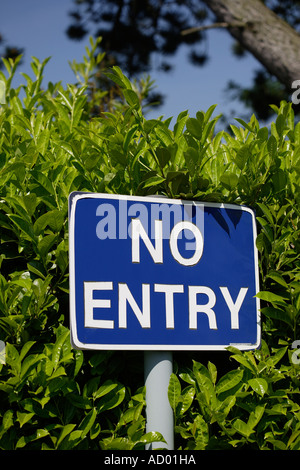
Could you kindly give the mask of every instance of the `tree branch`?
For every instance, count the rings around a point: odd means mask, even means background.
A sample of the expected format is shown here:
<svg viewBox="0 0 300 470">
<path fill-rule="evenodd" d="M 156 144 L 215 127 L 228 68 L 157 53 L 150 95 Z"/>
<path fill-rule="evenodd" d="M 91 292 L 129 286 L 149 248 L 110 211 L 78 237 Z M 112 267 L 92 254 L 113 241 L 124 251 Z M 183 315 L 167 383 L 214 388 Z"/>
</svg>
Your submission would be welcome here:
<svg viewBox="0 0 300 470">
<path fill-rule="evenodd" d="M 248 25 L 247 24 L 247 23 L 239 21 L 229 23 L 227 22 L 217 22 L 207 25 L 200 26 L 191 28 L 181 31 L 182 36 L 194 33 L 194 32 L 201 31 L 209 29 L 218 28 L 235 28 L 233 27 L 242 28 Z"/>
<path fill-rule="evenodd" d="M 290 90 L 292 82 L 300 78 L 300 63 L 299 59 L 300 41 L 300 37 L 296 30 L 278 16 L 260 0 L 202 0 L 214 14 L 217 21 L 231 25 L 235 22 L 244 21 L 245 27 L 240 28 L 228 27 L 229 33 L 248 51 L 273 75 Z"/>
</svg>

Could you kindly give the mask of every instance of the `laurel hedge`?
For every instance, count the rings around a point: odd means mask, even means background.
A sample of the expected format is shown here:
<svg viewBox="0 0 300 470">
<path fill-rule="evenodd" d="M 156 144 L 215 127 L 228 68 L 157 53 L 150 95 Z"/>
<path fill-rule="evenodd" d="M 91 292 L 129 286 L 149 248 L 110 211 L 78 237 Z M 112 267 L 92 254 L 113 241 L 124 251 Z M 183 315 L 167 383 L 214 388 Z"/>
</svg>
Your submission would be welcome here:
<svg viewBox="0 0 300 470">
<path fill-rule="evenodd" d="M 300 123 L 296 123 L 291 104 L 283 102 L 279 108 L 273 107 L 275 118 L 270 126 L 262 128 L 254 115 L 248 123 L 240 119 L 227 130 L 220 130 L 219 116 L 214 117 L 215 105 L 191 118 L 186 110 L 174 118 L 147 119 L 142 103 L 152 85 L 149 79 L 132 82 L 116 66 L 105 74 L 106 83 L 114 82 L 117 92 L 112 99 L 104 88 L 95 90 L 93 85 L 103 54 L 95 54 L 99 41 L 91 40 L 83 63 L 72 62 L 77 84 L 43 83 L 43 72 L 48 60 L 32 59 L 33 77 L 23 73 L 24 83 L 15 89 L 11 83 L 20 66 L 20 60 L 4 60 L 6 71 L 0 73 L 0 269 L 0 339 L 5 345 L 5 356 L 1 355 L 0 374 L 0 449 L 143 449 L 145 444 L 163 438 L 157 433 L 145 432 L 145 394 L 143 374 L 143 356 L 141 352 L 82 351 L 71 349 L 69 333 L 68 226 L 68 196 L 73 190 L 135 195 L 162 194 L 167 197 L 249 205 L 256 210 L 258 229 L 256 244 L 259 252 L 261 315 L 263 340 L 260 350 L 243 352 L 233 348 L 216 354 L 176 353 L 169 388 L 169 399 L 174 412 L 176 449 L 300 449 L 299 350 L 300 271 L 299 267 L 300 199 Z"/>
</svg>

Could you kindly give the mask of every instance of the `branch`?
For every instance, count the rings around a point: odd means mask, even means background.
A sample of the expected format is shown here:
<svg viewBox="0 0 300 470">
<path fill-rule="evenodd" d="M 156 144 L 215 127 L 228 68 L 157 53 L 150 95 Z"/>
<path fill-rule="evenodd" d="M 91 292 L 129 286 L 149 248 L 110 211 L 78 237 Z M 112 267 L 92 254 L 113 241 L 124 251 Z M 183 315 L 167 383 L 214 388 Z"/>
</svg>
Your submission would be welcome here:
<svg viewBox="0 0 300 470">
<path fill-rule="evenodd" d="M 198 31 L 201 31 L 209 29 L 218 28 L 231 28 L 236 27 L 241 28 L 246 26 L 248 24 L 245 22 L 238 21 L 230 23 L 224 22 L 218 22 L 207 25 L 200 26 L 196 27 L 194 27 L 181 31 L 181 35 L 186 35 L 191 34 Z"/>
</svg>

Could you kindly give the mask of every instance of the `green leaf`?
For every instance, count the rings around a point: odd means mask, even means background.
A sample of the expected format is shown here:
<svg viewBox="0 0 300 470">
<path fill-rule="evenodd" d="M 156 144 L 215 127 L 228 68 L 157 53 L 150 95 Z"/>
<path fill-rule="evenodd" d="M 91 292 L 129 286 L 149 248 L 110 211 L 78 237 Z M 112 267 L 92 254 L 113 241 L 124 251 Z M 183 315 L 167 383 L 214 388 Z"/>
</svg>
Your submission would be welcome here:
<svg viewBox="0 0 300 470">
<path fill-rule="evenodd" d="M 257 133 L 257 138 L 262 141 L 266 141 L 268 140 L 268 136 L 269 132 L 267 127 L 263 127 L 259 129 Z"/>
<path fill-rule="evenodd" d="M 169 130 L 167 126 L 164 122 L 158 121 L 159 125 L 155 127 L 155 131 L 154 131 L 161 144 L 162 144 L 166 147 L 170 148 L 173 144 L 173 133 Z"/>
<path fill-rule="evenodd" d="M 19 356 L 21 361 L 22 361 L 25 356 L 26 356 L 28 352 L 36 342 L 37 341 L 27 341 L 22 348 L 22 349 Z"/>
<path fill-rule="evenodd" d="M 197 118 L 189 118 L 186 122 L 186 127 L 190 134 L 194 137 L 199 140 L 201 139 L 202 131 L 202 126 Z"/>
<path fill-rule="evenodd" d="M 209 440 L 209 431 L 207 423 L 201 415 L 197 415 L 192 425 L 192 431 L 194 435 L 195 433 L 195 441 L 196 445 L 195 450 L 205 450 L 208 444 Z"/>
<path fill-rule="evenodd" d="M 58 377 L 62 377 L 60 376 L 66 375 L 65 368 L 63 366 L 59 366 L 53 371 L 55 372 L 51 372 L 51 377 L 49 377 L 49 381 L 52 380 L 56 379 Z"/>
<path fill-rule="evenodd" d="M 218 382 L 216 386 L 216 393 L 219 394 L 225 391 L 229 390 L 233 388 L 239 383 L 241 382 L 244 373 L 243 370 L 233 370 L 224 375 Z"/>
<path fill-rule="evenodd" d="M 189 190 L 189 175 L 186 173 L 182 171 L 169 171 L 166 176 L 167 182 L 171 184 L 173 193 L 175 194 L 182 193 Z"/>
<path fill-rule="evenodd" d="M 299 429 L 296 431 L 292 432 L 292 433 L 289 439 L 287 446 L 289 448 L 292 450 L 299 450 L 300 446 L 300 429 Z"/>
<path fill-rule="evenodd" d="M 274 450 L 287 450 L 287 447 L 284 442 L 277 439 L 268 439 L 268 443 L 269 442 L 274 446 Z M 294 450 L 298 450 L 300 449 L 296 449 Z M 290 449 L 293 450 L 295 449 Z"/>
<path fill-rule="evenodd" d="M 234 157 L 234 161 L 237 166 L 242 171 L 246 163 L 251 157 L 251 153 L 248 144 L 244 144 L 238 149 L 235 159 Z"/>
<path fill-rule="evenodd" d="M 29 216 L 32 217 L 34 214 L 38 203 L 38 199 L 36 195 L 37 194 L 32 193 L 31 194 L 25 195 L 23 197 L 23 203 Z"/>
<path fill-rule="evenodd" d="M 266 220 L 260 217 L 257 217 L 256 220 L 262 225 L 263 229 L 263 233 L 268 241 L 272 243 L 274 240 L 274 232 L 272 226 L 265 221 Z"/>
<path fill-rule="evenodd" d="M 144 130 L 146 134 L 148 134 L 157 126 L 161 125 L 161 121 L 153 119 L 149 119 L 151 120 L 146 120 L 144 123 Z"/>
<path fill-rule="evenodd" d="M 269 278 L 275 281 L 282 286 L 288 288 L 288 284 L 287 283 L 284 279 L 282 275 L 280 273 L 276 271 L 272 271 L 266 276 Z"/>
<path fill-rule="evenodd" d="M 196 149 L 192 147 L 188 147 L 184 153 L 184 156 L 187 167 L 190 170 L 188 171 L 194 172 L 196 167 L 197 163 L 199 163 L 200 158 L 200 154 L 199 153 Z"/>
<path fill-rule="evenodd" d="M 247 359 L 248 358 L 243 355 L 237 354 L 233 354 L 235 355 L 230 356 L 234 359 L 248 369 L 253 373 L 256 374 L 257 370 L 257 369 L 254 364 Z"/>
<path fill-rule="evenodd" d="M 150 187 L 153 186 L 157 186 L 159 184 L 163 183 L 166 179 L 164 177 L 157 175 L 149 178 L 148 178 L 144 184 L 144 188 Z"/>
<path fill-rule="evenodd" d="M 270 360 L 270 362 L 273 366 L 274 367 L 282 358 L 285 354 L 287 350 L 287 347 L 283 347 L 276 351 L 275 354 L 268 359 L 268 363 Z"/>
<path fill-rule="evenodd" d="M 160 168 L 162 168 L 163 169 L 169 162 L 171 158 L 171 154 L 169 150 L 165 147 L 157 147 L 155 151 L 157 158 L 159 162 Z"/>
<path fill-rule="evenodd" d="M 275 137 L 276 136 L 271 135 L 268 140 L 267 144 L 267 148 L 269 153 L 271 157 L 274 157 L 277 151 L 277 141 Z"/>
<path fill-rule="evenodd" d="M 247 380 L 249 384 L 254 391 L 261 396 L 264 396 L 266 392 L 267 394 L 268 388 L 268 384 L 266 380 L 262 378 L 254 378 L 254 379 Z"/>
<path fill-rule="evenodd" d="M 49 225 L 50 229 L 57 233 L 61 230 L 65 219 L 64 214 L 62 211 L 58 210 L 51 210 L 53 211 L 49 211 L 38 218 L 34 224 L 34 232 L 38 235 Z"/>
<path fill-rule="evenodd" d="M 267 205 L 263 204 L 258 202 L 259 203 L 257 203 L 259 207 L 262 211 L 271 225 L 275 224 L 274 223 L 274 218 L 270 209 Z"/>
<path fill-rule="evenodd" d="M 182 397 L 181 395 L 182 402 L 180 410 L 180 415 L 183 415 L 191 406 L 192 405 L 195 394 L 195 390 L 193 386 L 187 386 L 182 392 Z"/>
<path fill-rule="evenodd" d="M 33 241 L 35 242 L 36 240 L 35 234 L 31 224 L 26 220 L 17 215 L 10 215 L 9 217 L 20 230 L 25 234 Z"/>
<path fill-rule="evenodd" d="M 13 414 L 14 414 L 12 410 L 7 410 L 4 414 L 2 420 L 2 426 L 1 426 L 3 431 L 6 431 L 13 426 L 14 422 L 13 421 Z"/>
<path fill-rule="evenodd" d="M 122 426 L 126 425 L 136 419 L 136 415 L 138 419 L 139 412 L 143 407 L 142 403 L 126 410 L 122 415 L 118 423 L 117 428 L 117 429 Z M 136 414 L 137 411 L 137 416 Z"/>
<path fill-rule="evenodd" d="M 180 399 L 181 395 L 181 386 L 179 381 L 177 377 L 173 372 L 170 377 L 170 379 L 168 389 L 168 398 L 172 409 L 175 411 L 177 405 Z"/>
<path fill-rule="evenodd" d="M 256 406 L 254 411 L 251 412 L 249 417 L 248 424 L 252 429 L 257 426 L 263 415 L 265 410 L 265 406 L 261 406 L 260 405 Z"/>
<path fill-rule="evenodd" d="M 124 400 L 126 391 L 125 387 L 123 387 L 119 386 L 118 390 L 110 394 L 111 395 L 106 395 L 105 398 L 102 398 L 97 405 L 97 408 L 98 412 L 102 412 L 108 410 L 118 407 L 120 403 Z"/>
<path fill-rule="evenodd" d="M 204 400 L 205 398 L 205 403 L 212 409 L 216 407 L 217 405 L 216 393 L 212 382 L 206 372 L 204 373 L 199 370 L 197 370 L 196 372 L 195 370 L 195 375 L 200 391 L 203 395 Z"/>
<path fill-rule="evenodd" d="M 51 234 L 42 238 L 42 239 L 38 244 L 38 251 L 42 257 L 43 257 L 47 256 L 51 248 L 55 242 L 57 238 L 57 235 Z"/>
<path fill-rule="evenodd" d="M 119 384 L 110 380 L 106 380 L 93 395 L 93 397 L 95 400 L 102 397 L 106 395 L 116 388 L 118 385 Z"/>
<path fill-rule="evenodd" d="M 130 450 L 133 448 L 134 444 L 127 438 L 115 438 L 113 439 L 110 438 L 103 440 L 100 445 L 103 450 Z"/>
<path fill-rule="evenodd" d="M 42 263 L 36 260 L 33 260 L 29 262 L 28 261 L 27 266 L 28 270 L 33 273 L 39 277 L 43 279 L 46 279 L 47 273 Z"/>
<path fill-rule="evenodd" d="M 272 246 L 269 239 L 268 238 L 265 234 L 265 233 L 262 232 L 257 236 L 256 241 L 256 246 L 259 252 L 263 252 L 263 250 L 266 250 L 267 253 L 271 253 L 272 249 Z"/>
<path fill-rule="evenodd" d="M 276 119 L 275 123 L 277 132 L 280 137 L 281 135 L 282 137 L 285 126 L 285 116 L 284 118 L 283 114 L 279 114 Z"/>
<path fill-rule="evenodd" d="M 161 433 L 153 431 L 151 431 L 147 433 L 137 442 L 147 444 L 157 442 L 161 442 L 166 443 L 165 439 L 164 438 Z"/>
<path fill-rule="evenodd" d="M 59 436 L 56 444 L 56 448 L 59 449 L 62 442 L 64 440 L 66 436 L 72 432 L 76 425 L 74 424 L 68 424 L 64 426 L 63 425 L 61 432 Z"/>
<path fill-rule="evenodd" d="M 29 421 L 31 420 L 31 418 L 36 414 L 32 412 L 32 413 L 21 412 L 17 411 L 17 421 L 19 422 L 20 426 L 20 428 Z"/>
<path fill-rule="evenodd" d="M 231 173 L 229 172 L 222 175 L 221 174 L 220 180 L 224 187 L 230 191 L 236 188 L 238 183 L 239 178 L 238 177 L 235 173 Z"/>
<path fill-rule="evenodd" d="M 290 326 L 293 326 L 293 320 L 287 315 L 286 315 L 285 311 L 278 308 L 270 307 L 265 307 L 261 309 L 262 314 L 269 318 L 285 322 L 286 323 Z"/>
<path fill-rule="evenodd" d="M 25 447 L 27 444 L 47 436 L 49 435 L 49 431 L 45 429 L 38 429 L 31 435 L 27 436 L 23 436 L 17 441 L 16 445 L 16 449 Z"/>
<path fill-rule="evenodd" d="M 217 106 L 217 104 L 214 104 L 210 106 L 205 113 L 204 120 L 206 122 L 208 122 L 210 118 Z"/>
<path fill-rule="evenodd" d="M 41 360 L 44 356 L 45 355 L 31 355 L 27 357 L 26 357 L 23 362 L 21 368 L 20 375 L 20 379 L 22 380 L 30 374 L 32 370 Z"/>
<path fill-rule="evenodd" d="M 126 155 L 122 152 L 114 148 L 110 150 L 110 156 L 114 164 L 118 163 L 124 167 L 125 167 L 127 163 L 127 159 Z"/>
<path fill-rule="evenodd" d="M 210 376 L 212 383 L 215 385 L 217 378 L 217 368 L 212 362 L 208 361 L 208 365 L 207 366 Z"/>
<path fill-rule="evenodd" d="M 66 329 L 58 338 L 54 346 L 52 354 L 52 362 L 54 366 L 54 368 L 56 368 L 61 358 L 61 357 L 63 350 L 63 346 L 66 340 L 67 341 L 69 339 L 69 335 L 70 333 L 68 329 Z"/>
<path fill-rule="evenodd" d="M 272 176 L 272 180 L 274 187 L 275 192 L 279 192 L 285 190 L 288 180 L 287 172 L 279 168 Z"/>
<path fill-rule="evenodd" d="M 19 375 L 21 368 L 21 363 L 19 354 L 15 346 L 7 342 L 6 347 L 6 361 L 11 367 L 15 375 Z"/>
<path fill-rule="evenodd" d="M 180 113 L 174 126 L 174 135 L 176 142 L 182 134 L 186 124 L 186 122 L 188 119 L 189 118 L 188 113 L 187 111 Z"/>
<path fill-rule="evenodd" d="M 123 92 L 125 98 L 130 107 L 134 108 L 135 109 L 139 109 L 140 107 L 140 101 L 138 95 L 131 89 L 124 89 Z"/>
<path fill-rule="evenodd" d="M 233 427 L 238 433 L 247 438 L 254 432 L 252 428 L 250 427 L 248 423 L 246 423 L 240 419 L 235 419 L 237 420 L 233 423 Z"/>
<path fill-rule="evenodd" d="M 0 105 L 4 105 L 6 102 L 6 83 L 2 80 L 0 78 Z"/>
<path fill-rule="evenodd" d="M 239 118 L 235 118 L 236 122 L 237 121 L 250 132 L 253 133 L 254 131 L 245 121 Z"/>
<path fill-rule="evenodd" d="M 288 298 L 268 291 L 261 291 L 256 294 L 256 297 L 267 302 L 270 302 L 276 304 L 282 304 Z"/>
<path fill-rule="evenodd" d="M 139 128 L 138 124 L 134 125 L 126 132 L 126 133 L 124 137 L 123 148 L 125 153 L 127 153 L 129 147 L 134 141 L 135 134 L 136 134 Z"/>
<path fill-rule="evenodd" d="M 113 66 L 112 69 L 112 73 L 109 72 L 104 74 L 106 75 L 110 78 L 122 88 L 129 89 L 133 88 L 132 87 L 130 80 L 125 76 L 119 66 Z"/>
<path fill-rule="evenodd" d="M 80 424 L 78 429 L 82 431 L 81 435 L 81 439 L 83 439 L 91 429 L 95 421 L 97 416 L 97 412 L 95 408 L 93 408 L 84 418 Z"/>
<path fill-rule="evenodd" d="M 220 423 L 223 423 L 225 418 L 226 418 L 230 411 L 236 403 L 236 397 L 230 395 L 222 401 L 220 399 L 219 404 L 219 405 L 216 409 L 216 411 L 215 420 Z"/>
<path fill-rule="evenodd" d="M 54 195 L 54 191 L 53 187 L 52 182 L 45 174 L 40 171 L 36 170 L 32 170 L 31 173 L 32 178 L 35 180 L 39 187 L 46 191 L 46 195 L 48 192 L 50 195 Z M 63 147 L 64 145 L 61 141 L 59 146 Z M 69 123 L 69 116 L 68 118 L 67 117 Z"/>
<path fill-rule="evenodd" d="M 76 376 L 79 372 L 80 371 L 84 361 L 84 356 L 82 351 L 80 350 L 76 350 L 75 352 L 74 350 L 74 355 L 75 363 L 73 376 L 76 377 Z"/>
</svg>

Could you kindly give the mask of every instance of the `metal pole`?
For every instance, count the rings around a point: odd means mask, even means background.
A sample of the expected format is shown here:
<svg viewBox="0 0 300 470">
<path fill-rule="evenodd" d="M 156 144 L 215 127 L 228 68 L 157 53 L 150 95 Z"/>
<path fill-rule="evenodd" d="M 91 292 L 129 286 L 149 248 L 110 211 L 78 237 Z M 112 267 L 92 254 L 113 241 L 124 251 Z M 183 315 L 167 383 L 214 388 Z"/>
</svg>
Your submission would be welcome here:
<svg viewBox="0 0 300 470">
<path fill-rule="evenodd" d="M 155 431 L 161 433 L 167 443 L 159 442 L 154 442 L 146 446 L 147 450 L 162 448 L 170 450 L 174 450 L 174 425 L 173 412 L 168 399 L 168 389 L 170 377 L 173 368 L 172 359 L 172 352 L 166 351 L 144 351 L 144 368 L 146 392 L 146 432 Z"/>
</svg>

